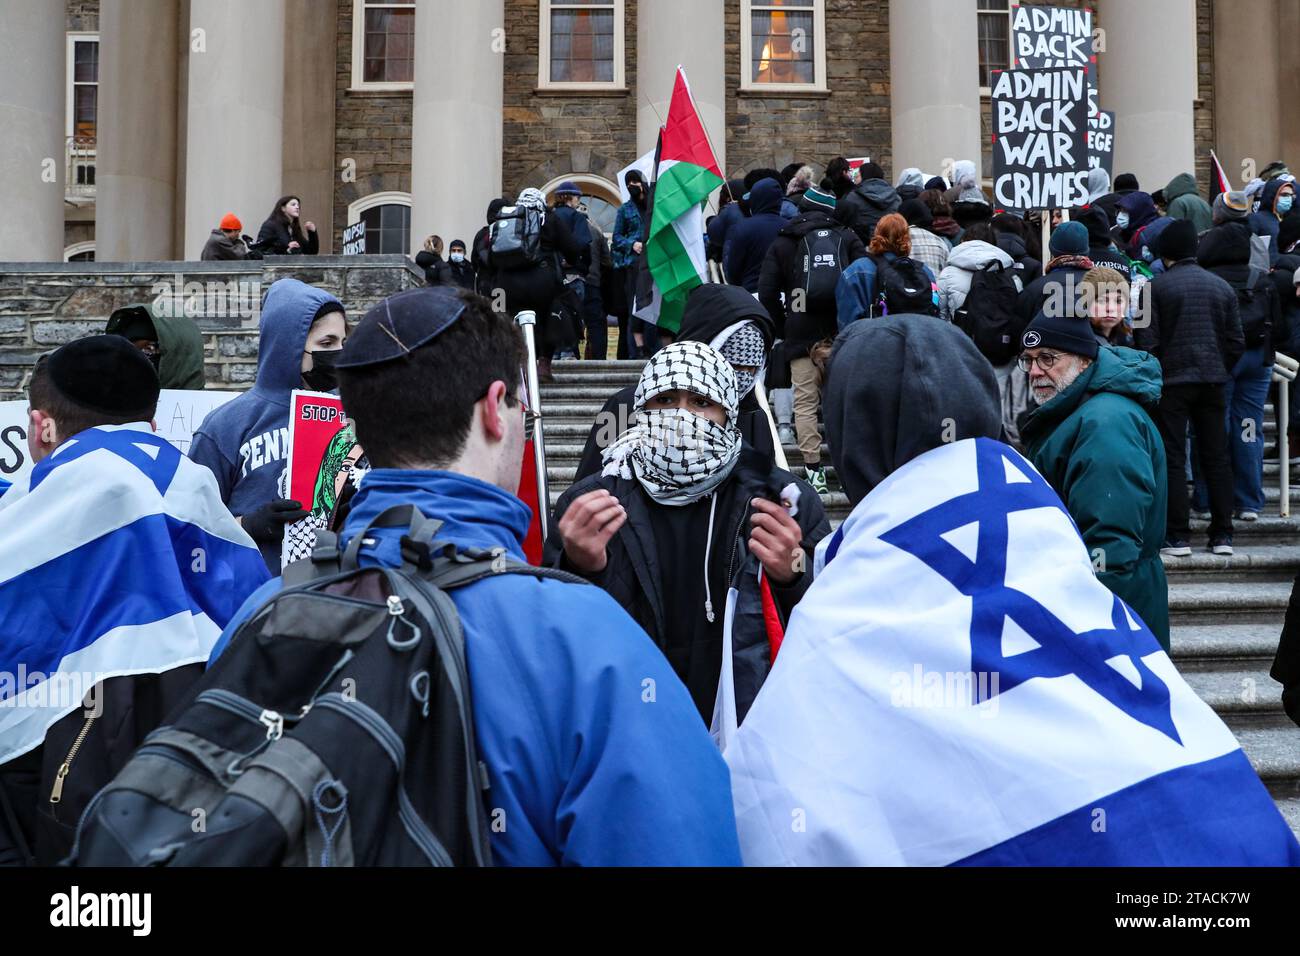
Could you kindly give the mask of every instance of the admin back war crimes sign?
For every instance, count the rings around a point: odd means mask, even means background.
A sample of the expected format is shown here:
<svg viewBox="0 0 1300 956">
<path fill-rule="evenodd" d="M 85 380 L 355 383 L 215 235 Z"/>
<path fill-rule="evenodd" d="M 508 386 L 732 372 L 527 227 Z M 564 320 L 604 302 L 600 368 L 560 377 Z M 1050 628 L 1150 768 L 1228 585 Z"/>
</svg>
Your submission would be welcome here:
<svg viewBox="0 0 1300 956">
<path fill-rule="evenodd" d="M 1081 66 L 1096 62 L 1091 11 L 1068 8 L 1026 5 L 1012 7 L 1013 68 L 1022 69 L 1036 69 Z"/>
<path fill-rule="evenodd" d="M 1087 73 L 1083 68 L 1059 68 L 1055 69 L 995 71 L 992 92 L 994 181 L 994 205 L 1001 210 L 1063 209 L 1084 204 L 1087 199 L 1088 150 L 1087 146 L 1088 118 Z"/>
</svg>

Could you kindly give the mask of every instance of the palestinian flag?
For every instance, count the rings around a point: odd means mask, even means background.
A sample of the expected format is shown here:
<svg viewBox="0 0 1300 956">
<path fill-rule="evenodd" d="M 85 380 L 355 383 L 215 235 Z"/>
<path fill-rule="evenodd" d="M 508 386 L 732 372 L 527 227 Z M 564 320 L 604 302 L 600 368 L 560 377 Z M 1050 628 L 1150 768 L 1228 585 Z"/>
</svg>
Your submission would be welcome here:
<svg viewBox="0 0 1300 956">
<path fill-rule="evenodd" d="M 1209 199 L 1211 203 L 1218 194 L 1231 191 L 1231 184 L 1214 150 L 1210 150 L 1210 170 Z"/>
<path fill-rule="evenodd" d="M 710 193 L 725 182 L 689 89 L 684 70 L 678 68 L 666 123 L 661 134 L 649 229 L 643 257 L 654 286 L 652 298 L 644 306 L 638 296 L 636 315 L 673 333 L 678 332 L 686 298 L 692 289 L 708 280 L 704 238 L 703 205 Z"/>
</svg>

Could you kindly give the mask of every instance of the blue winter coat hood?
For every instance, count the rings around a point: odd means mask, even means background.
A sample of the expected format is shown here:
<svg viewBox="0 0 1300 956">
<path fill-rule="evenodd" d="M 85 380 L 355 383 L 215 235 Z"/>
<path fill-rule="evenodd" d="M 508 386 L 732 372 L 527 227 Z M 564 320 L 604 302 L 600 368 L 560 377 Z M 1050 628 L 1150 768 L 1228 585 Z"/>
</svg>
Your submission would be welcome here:
<svg viewBox="0 0 1300 956">
<path fill-rule="evenodd" d="M 748 203 L 752 214 L 757 215 L 767 213 L 779 213 L 783 197 L 783 192 L 778 181 L 769 178 L 761 180 L 754 185 L 750 191 Z"/>
</svg>

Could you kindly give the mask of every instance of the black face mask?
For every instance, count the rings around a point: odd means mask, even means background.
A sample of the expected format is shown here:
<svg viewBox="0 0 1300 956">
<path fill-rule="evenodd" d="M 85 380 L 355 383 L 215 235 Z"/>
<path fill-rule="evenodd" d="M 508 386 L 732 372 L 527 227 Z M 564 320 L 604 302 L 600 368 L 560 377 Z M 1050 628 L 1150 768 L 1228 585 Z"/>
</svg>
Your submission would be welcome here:
<svg viewBox="0 0 1300 956">
<path fill-rule="evenodd" d="M 302 378 L 305 384 L 314 391 L 329 392 L 337 390 L 338 386 L 337 370 L 335 363 L 342 350 L 330 350 L 326 351 L 310 351 L 306 353 L 312 356 L 313 364 L 312 368 L 302 373 Z"/>
</svg>

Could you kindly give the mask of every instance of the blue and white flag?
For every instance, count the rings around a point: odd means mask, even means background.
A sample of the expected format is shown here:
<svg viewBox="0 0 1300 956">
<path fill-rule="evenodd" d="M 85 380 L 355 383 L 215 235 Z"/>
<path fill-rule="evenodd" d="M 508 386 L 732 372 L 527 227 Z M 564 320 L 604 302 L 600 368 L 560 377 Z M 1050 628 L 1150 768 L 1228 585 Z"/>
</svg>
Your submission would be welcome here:
<svg viewBox="0 0 1300 956">
<path fill-rule="evenodd" d="M 971 439 L 932 449 L 889 476 L 853 509 L 821 574 L 794 611 L 779 658 L 727 752 L 743 858 L 750 865 L 1279 865 L 1300 863 L 1300 847 L 1230 731 L 1184 682 L 1149 630 L 1127 606 L 1095 578 L 1087 550 L 1057 495 L 1024 457 L 995 440 Z"/>
<path fill-rule="evenodd" d="M 257 547 L 224 506 L 211 471 L 185 458 L 171 443 L 153 434 L 146 423 L 90 428 L 64 443 L 0 499 L 0 765 L 41 745 L 48 727 L 78 707 L 95 683 L 108 677 L 162 672 L 188 664 L 205 662 L 222 629 L 240 605 L 269 576 Z"/>
</svg>

